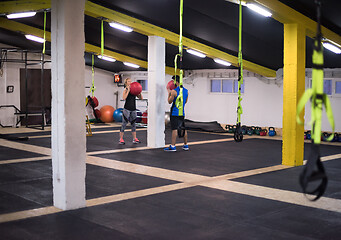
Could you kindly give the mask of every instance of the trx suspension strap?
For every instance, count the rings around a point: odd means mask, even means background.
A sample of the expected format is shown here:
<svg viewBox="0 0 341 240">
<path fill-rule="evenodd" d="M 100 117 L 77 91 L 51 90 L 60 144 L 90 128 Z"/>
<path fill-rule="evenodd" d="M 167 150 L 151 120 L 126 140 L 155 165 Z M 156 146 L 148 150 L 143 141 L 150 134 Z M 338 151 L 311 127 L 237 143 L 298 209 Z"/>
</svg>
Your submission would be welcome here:
<svg viewBox="0 0 341 240">
<path fill-rule="evenodd" d="M 242 99 L 241 94 L 241 86 L 243 83 L 243 68 L 242 49 L 242 7 L 241 0 L 239 2 L 239 43 L 238 62 L 238 97 L 237 116 L 237 120 L 236 129 L 234 134 L 234 138 L 236 142 L 240 142 L 243 140 L 243 136 L 241 126 L 241 115 L 243 112 L 241 104 Z"/>
<path fill-rule="evenodd" d="M 44 39 L 43 45 L 43 49 L 42 53 L 45 54 L 45 50 L 46 36 L 46 11 L 44 11 L 44 31 L 43 35 Z"/>
<path fill-rule="evenodd" d="M 92 54 L 92 85 L 90 89 L 89 93 L 91 93 L 91 96 L 94 97 L 94 93 L 96 89 L 95 85 L 94 84 L 94 54 Z"/>
<path fill-rule="evenodd" d="M 179 52 L 175 57 L 174 61 L 175 67 L 175 73 L 174 84 L 176 84 L 177 68 L 177 64 L 178 58 L 179 56 L 179 70 L 180 74 L 179 85 L 179 95 L 178 95 L 175 103 L 177 108 L 179 109 L 179 116 L 184 116 L 184 111 L 183 106 L 184 108 L 183 95 L 183 74 L 182 63 L 183 53 L 182 32 L 183 12 L 183 0 L 180 0 L 180 24 L 179 45 Z M 185 131 L 184 121 L 178 128 L 178 135 L 180 138 L 184 136 L 185 132 Z"/>
<path fill-rule="evenodd" d="M 300 176 L 300 184 L 304 194 L 311 194 L 315 197 L 309 200 L 315 201 L 323 195 L 327 186 L 328 179 L 324 168 L 320 158 L 321 125 L 322 119 L 322 109 L 324 104 L 327 116 L 334 133 L 334 120 L 330 102 L 328 97 L 323 91 L 323 61 L 323 51 L 321 27 L 320 23 L 321 7 L 321 1 L 316 0 L 317 8 L 317 33 L 314 42 L 312 60 L 313 64 L 312 77 L 312 88 L 305 91 L 297 106 L 297 121 L 299 124 L 303 124 L 299 116 L 305 105 L 308 100 L 311 99 L 311 120 L 310 124 L 312 125 L 311 136 L 312 141 L 310 154 L 307 162 Z M 327 141 L 329 141 L 334 137 L 333 133 Z"/>
</svg>

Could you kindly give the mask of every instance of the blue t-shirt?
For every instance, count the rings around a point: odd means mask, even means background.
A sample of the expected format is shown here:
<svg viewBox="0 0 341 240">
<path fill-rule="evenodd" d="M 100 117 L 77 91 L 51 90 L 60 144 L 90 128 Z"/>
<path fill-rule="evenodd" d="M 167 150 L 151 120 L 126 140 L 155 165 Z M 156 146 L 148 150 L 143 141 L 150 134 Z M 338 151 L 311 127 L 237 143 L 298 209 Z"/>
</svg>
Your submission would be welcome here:
<svg viewBox="0 0 341 240">
<path fill-rule="evenodd" d="M 171 115 L 174 116 L 179 116 L 179 110 L 176 106 L 176 101 L 180 93 L 180 87 L 178 87 L 174 89 L 177 93 L 177 96 L 174 98 L 173 103 L 171 109 Z M 184 110 L 185 106 L 188 96 L 188 90 L 185 88 L 183 88 L 183 116 L 185 116 L 185 112 Z"/>
</svg>

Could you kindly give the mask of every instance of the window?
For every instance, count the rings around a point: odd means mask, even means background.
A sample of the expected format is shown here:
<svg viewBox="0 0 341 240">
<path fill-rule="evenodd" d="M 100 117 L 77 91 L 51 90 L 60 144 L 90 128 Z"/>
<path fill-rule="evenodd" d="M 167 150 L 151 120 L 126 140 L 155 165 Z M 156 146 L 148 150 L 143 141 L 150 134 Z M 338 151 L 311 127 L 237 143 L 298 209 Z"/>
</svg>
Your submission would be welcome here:
<svg viewBox="0 0 341 240">
<path fill-rule="evenodd" d="M 324 94 L 325 93 L 328 95 L 332 95 L 332 80 L 324 80 L 323 87 Z"/>
<path fill-rule="evenodd" d="M 141 84 L 142 88 L 142 91 L 148 91 L 148 80 L 137 80 L 137 82 Z"/>
<path fill-rule="evenodd" d="M 210 92 L 215 93 L 238 93 L 238 80 L 226 79 L 211 79 L 210 82 Z M 241 93 L 244 93 L 244 85 L 245 84 L 241 85 Z"/>
<path fill-rule="evenodd" d="M 335 94 L 341 94 L 341 81 L 336 81 L 335 84 Z"/>
<path fill-rule="evenodd" d="M 211 92 L 221 92 L 221 80 L 211 80 Z"/>
<path fill-rule="evenodd" d="M 238 93 L 238 81 L 236 81 L 238 80 L 234 81 L 234 92 L 237 93 Z M 241 93 L 244 93 L 244 84 L 242 84 L 241 87 Z"/>
<path fill-rule="evenodd" d="M 328 95 L 332 95 L 332 86 L 333 80 L 324 80 L 323 85 L 323 92 Z M 312 79 L 309 80 L 310 86 L 308 87 L 312 88 Z"/>
<path fill-rule="evenodd" d="M 222 80 L 222 92 L 229 93 L 233 93 L 233 82 L 235 81 L 231 80 Z"/>
</svg>

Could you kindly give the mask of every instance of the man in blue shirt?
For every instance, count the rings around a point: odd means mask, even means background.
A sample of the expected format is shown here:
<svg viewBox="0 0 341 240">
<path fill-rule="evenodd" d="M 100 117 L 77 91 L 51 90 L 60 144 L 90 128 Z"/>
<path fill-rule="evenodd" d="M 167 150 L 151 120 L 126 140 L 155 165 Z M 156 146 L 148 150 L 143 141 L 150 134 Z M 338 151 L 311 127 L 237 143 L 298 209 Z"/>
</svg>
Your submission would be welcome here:
<svg viewBox="0 0 341 240">
<path fill-rule="evenodd" d="M 171 151 L 175 152 L 176 150 L 175 143 L 176 145 L 176 138 L 178 129 L 184 128 L 185 111 L 184 110 L 186 102 L 187 104 L 188 96 L 188 90 L 182 86 L 179 86 L 179 76 L 173 76 L 172 80 L 173 79 L 176 79 L 175 89 L 171 91 L 168 87 L 167 89 L 168 93 L 168 104 L 172 104 L 171 109 L 170 120 L 172 132 L 172 138 L 170 147 L 164 148 L 164 151 Z M 184 144 L 182 148 L 184 150 L 189 150 L 189 148 L 187 142 L 187 130 L 184 130 Z M 182 88 L 183 101 L 181 103 L 180 90 Z"/>
</svg>

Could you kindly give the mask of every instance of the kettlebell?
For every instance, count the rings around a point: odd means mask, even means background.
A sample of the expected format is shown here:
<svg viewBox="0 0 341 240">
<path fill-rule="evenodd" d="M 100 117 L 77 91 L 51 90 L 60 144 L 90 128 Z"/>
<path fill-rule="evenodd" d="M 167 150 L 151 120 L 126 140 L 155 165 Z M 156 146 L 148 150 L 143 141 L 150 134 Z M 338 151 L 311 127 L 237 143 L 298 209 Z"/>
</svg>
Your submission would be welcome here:
<svg viewBox="0 0 341 240">
<path fill-rule="evenodd" d="M 261 129 L 260 132 L 260 136 L 266 136 L 267 134 L 267 129 Z"/>
<path fill-rule="evenodd" d="M 322 136 L 322 140 L 325 141 L 327 141 L 328 137 L 329 139 L 330 134 L 326 132 L 323 132 Z"/>
<path fill-rule="evenodd" d="M 254 133 L 257 135 L 260 135 L 260 132 L 261 128 L 259 127 L 255 127 Z"/>
<path fill-rule="evenodd" d="M 273 127 L 269 127 L 269 131 L 268 135 L 271 136 L 275 136 L 276 134 L 275 128 Z"/>
<path fill-rule="evenodd" d="M 311 138 L 311 131 L 309 130 L 305 132 L 305 139 L 310 140 Z"/>
<path fill-rule="evenodd" d="M 244 135 L 245 135 L 247 131 L 247 126 L 245 125 L 244 124 L 241 128 L 243 136 Z"/>
<path fill-rule="evenodd" d="M 232 129 L 232 133 L 235 133 L 236 131 L 237 126 L 235 125 L 233 125 L 231 129 Z"/>
<path fill-rule="evenodd" d="M 338 133 L 334 133 L 334 137 L 332 141 L 334 142 L 338 142 L 340 139 L 340 137 Z"/>
<path fill-rule="evenodd" d="M 246 133 L 251 136 L 253 134 L 253 130 L 252 127 L 247 127 L 247 132 Z"/>
</svg>

